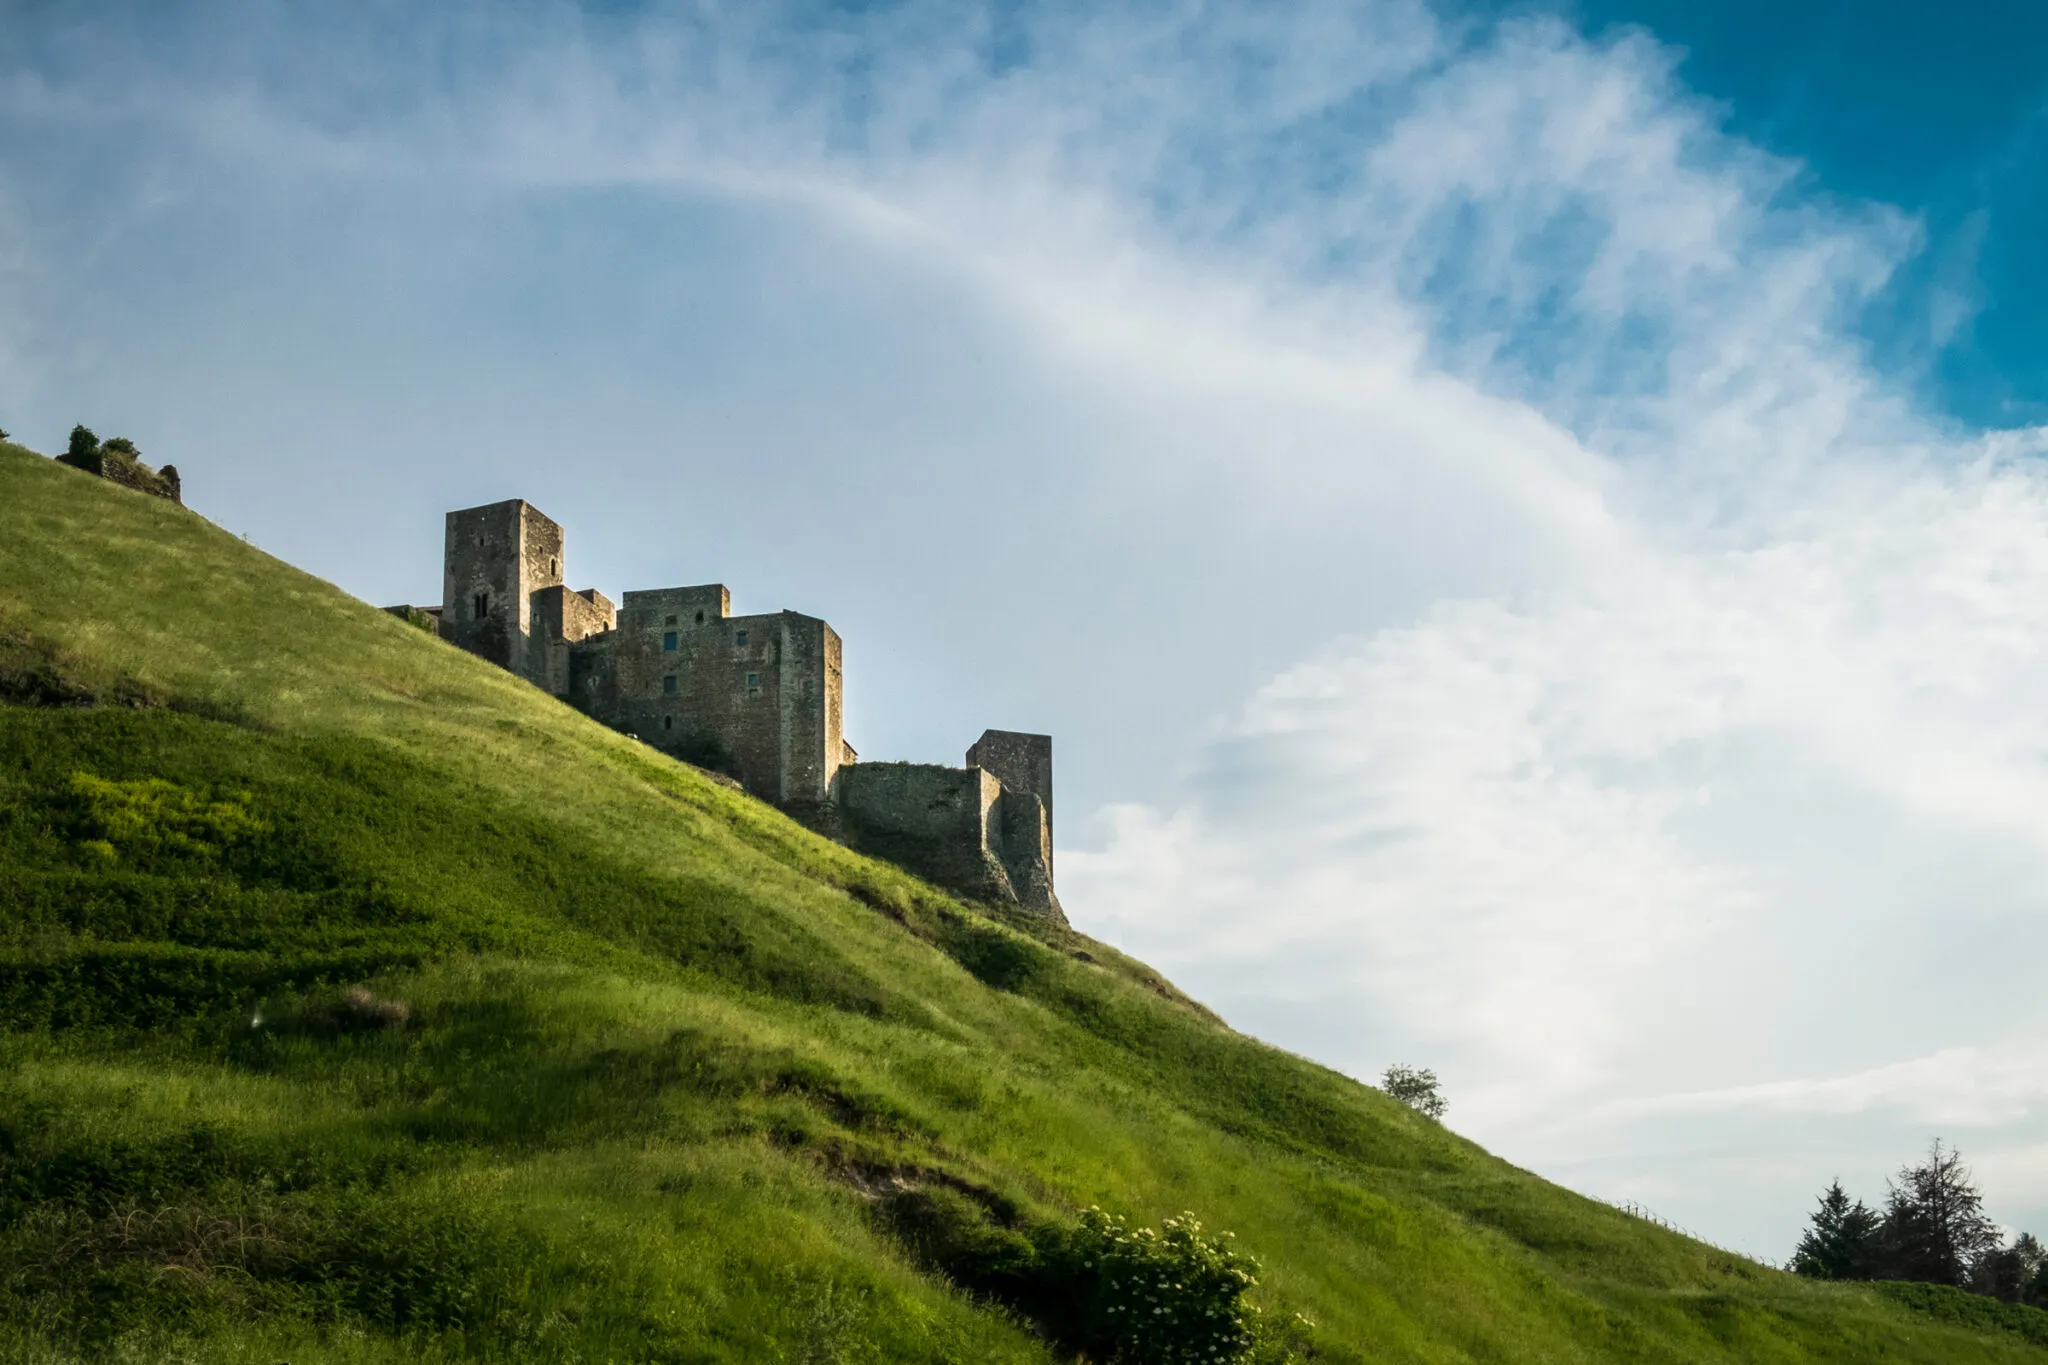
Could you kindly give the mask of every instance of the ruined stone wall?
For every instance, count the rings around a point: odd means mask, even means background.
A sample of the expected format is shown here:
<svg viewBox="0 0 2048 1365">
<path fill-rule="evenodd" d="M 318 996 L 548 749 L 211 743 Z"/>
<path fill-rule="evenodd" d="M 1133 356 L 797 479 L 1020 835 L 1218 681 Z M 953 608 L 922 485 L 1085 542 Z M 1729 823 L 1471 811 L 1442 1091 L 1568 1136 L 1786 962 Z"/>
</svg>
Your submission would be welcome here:
<svg viewBox="0 0 2048 1365">
<path fill-rule="evenodd" d="M 613 630 L 617 617 L 611 601 L 593 590 L 573 592 L 558 584 L 533 593 L 531 608 L 531 649 L 540 655 L 534 681 L 553 696 L 567 696 L 571 689 L 570 663 L 571 647 L 578 642 Z"/>
<path fill-rule="evenodd" d="M 931 764 L 861 762 L 843 768 L 838 775 L 839 804 L 847 842 L 862 852 L 895 862 L 941 886 L 975 899 L 1001 903 L 1015 898 L 1009 877 L 991 845 L 991 831 L 1001 831 L 996 809 L 1003 788 L 993 775 L 978 768 L 954 768 Z"/>
<path fill-rule="evenodd" d="M 166 465 L 156 471 L 140 461 L 101 451 L 96 451 L 88 455 L 74 457 L 68 453 L 55 457 L 57 462 L 132 489 L 182 504 L 181 479 L 174 465 Z"/>
<path fill-rule="evenodd" d="M 1015 789 L 1004 783 L 997 805 L 999 832 L 996 848 L 1019 906 L 1048 913 L 1065 921 L 1054 890 L 1052 872 L 1052 834 L 1049 815 L 1041 798 L 1034 792 Z"/>
<path fill-rule="evenodd" d="M 983 768 L 995 774 L 1009 792 L 1027 792 L 1036 796 L 1043 807 L 1048 832 L 1045 851 L 1046 879 L 1050 883 L 1052 862 L 1050 836 L 1053 814 L 1052 743 L 1049 735 L 994 730 L 987 730 L 965 755 L 967 766 Z"/>
<path fill-rule="evenodd" d="M 531 615 L 533 593 L 561 583 L 562 528 L 521 499 L 448 512 L 445 525 L 443 607 L 444 634 L 454 643 L 536 683 L 543 683 L 548 663 L 545 641 L 534 647 Z"/>
</svg>

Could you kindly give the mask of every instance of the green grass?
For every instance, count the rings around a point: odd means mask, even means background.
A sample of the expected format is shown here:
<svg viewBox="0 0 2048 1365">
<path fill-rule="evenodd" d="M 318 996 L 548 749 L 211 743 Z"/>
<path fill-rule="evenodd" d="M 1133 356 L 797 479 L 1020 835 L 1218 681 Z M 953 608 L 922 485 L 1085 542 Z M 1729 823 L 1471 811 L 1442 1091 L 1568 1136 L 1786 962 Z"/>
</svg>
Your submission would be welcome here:
<svg viewBox="0 0 2048 1365">
<path fill-rule="evenodd" d="M 0 1360 L 1055 1361 L 1041 1305 L 988 1266 L 1051 1243 L 1092 1203 L 1151 1223 L 1189 1209 L 1265 1264 L 1255 1296 L 1270 1320 L 1302 1315 L 1293 1350 L 1321 1361 L 2045 1361 L 2048 1349 L 2001 1319 L 1772 1272 L 1537 1180 L 1355 1082 L 1231 1032 L 1145 967 L 1078 935 L 1031 936 L 845 849 L 171 506 L 0 446 L 0 903 Z"/>
</svg>

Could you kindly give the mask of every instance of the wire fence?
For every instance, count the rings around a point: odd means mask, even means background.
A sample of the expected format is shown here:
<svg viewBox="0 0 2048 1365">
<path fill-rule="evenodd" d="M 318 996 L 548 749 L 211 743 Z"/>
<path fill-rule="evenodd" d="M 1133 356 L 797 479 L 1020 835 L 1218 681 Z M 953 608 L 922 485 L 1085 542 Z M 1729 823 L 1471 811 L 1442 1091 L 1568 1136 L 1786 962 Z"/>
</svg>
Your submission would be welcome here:
<svg viewBox="0 0 2048 1365">
<path fill-rule="evenodd" d="M 1603 1201 L 1609 1206 L 1625 1214 L 1707 1246 L 1725 1254 L 1766 1269 L 1779 1270 L 1788 1269 L 1785 1265 L 1724 1246 L 1692 1230 L 1663 1217 L 1647 1207 L 1631 1201 Z"/>
</svg>

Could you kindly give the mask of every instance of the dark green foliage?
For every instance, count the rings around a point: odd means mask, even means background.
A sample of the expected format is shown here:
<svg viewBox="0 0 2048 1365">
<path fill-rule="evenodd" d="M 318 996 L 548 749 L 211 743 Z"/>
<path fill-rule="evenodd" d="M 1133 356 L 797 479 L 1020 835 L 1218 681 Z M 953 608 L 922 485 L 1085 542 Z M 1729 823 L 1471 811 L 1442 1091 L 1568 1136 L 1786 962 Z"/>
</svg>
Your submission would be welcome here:
<svg viewBox="0 0 2048 1365">
<path fill-rule="evenodd" d="M 1970 1288 L 1977 1293 L 2009 1302 L 2048 1307 L 2048 1252 L 2031 1233 L 2021 1233 L 2010 1246 L 1999 1247 L 1983 1255 L 1972 1269 Z"/>
<path fill-rule="evenodd" d="M 117 436 L 105 440 L 100 447 L 103 453 L 131 461 L 139 459 L 141 452 L 131 439 Z"/>
<path fill-rule="evenodd" d="M 1977 1329 L 2009 1333 L 2039 1347 L 2048 1348 L 2048 1310 L 2003 1302 L 1947 1285 L 1922 1282 L 1880 1281 L 1871 1286 L 1881 1295 L 1936 1320 Z"/>
<path fill-rule="evenodd" d="M 1090 1207 L 1064 1252 L 1075 1292 L 1069 1302 L 1078 1342 L 1086 1349 L 1132 1365 L 1198 1365 L 1202 1362 L 1238 1362 L 1248 1359 L 1257 1342 L 1256 1318 L 1244 1295 L 1256 1283 L 1257 1261 L 1233 1248 L 1230 1234 L 1210 1236 L 1191 1213 L 1165 1220 L 1161 1228 L 1132 1227 L 1126 1219 Z"/>
<path fill-rule="evenodd" d="M 1869 1280 L 1877 1274 L 1880 1263 L 1880 1218 L 1860 1200 L 1851 1200 L 1838 1179 L 1824 1192 L 1792 1259 L 1791 1268 L 1799 1274 L 1813 1278 L 1840 1280 Z"/>
<path fill-rule="evenodd" d="M 66 458 L 73 461 L 82 461 L 89 460 L 101 451 L 100 439 L 88 428 L 80 424 L 74 426 L 69 436 L 66 454 Z"/>
<path fill-rule="evenodd" d="M 1447 1102 L 1440 1092 L 1438 1079 L 1434 1070 L 1397 1064 L 1388 1067 L 1382 1078 L 1382 1088 L 1389 1096 L 1431 1119 L 1441 1120 L 1447 1109 Z"/>
<path fill-rule="evenodd" d="M 985 1189 L 927 1172 L 868 1174 L 897 1186 L 880 1207 L 884 1223 L 915 1257 L 964 1287 L 1004 1305 L 1032 1321 L 1053 1340 L 1087 1358 L 1141 1365 L 1196 1365 L 1247 1361 L 1264 1334 L 1245 1293 L 1256 1284 L 1257 1261 L 1235 1249 L 1230 1234 L 1210 1235 L 1191 1213 L 1165 1220 L 1161 1228 L 1135 1227 L 1125 1218 L 1091 1207 L 1075 1222 L 1025 1217 L 1015 1205 Z"/>
<path fill-rule="evenodd" d="M 1996 1226 L 1983 1212 L 1982 1199 L 1958 1153 L 1935 1140 L 1924 1163 L 1903 1167 L 1897 1180 L 1890 1183 L 1880 1234 L 1884 1277 L 1966 1287 L 1977 1260 L 1998 1247 L 2000 1239 Z"/>
</svg>

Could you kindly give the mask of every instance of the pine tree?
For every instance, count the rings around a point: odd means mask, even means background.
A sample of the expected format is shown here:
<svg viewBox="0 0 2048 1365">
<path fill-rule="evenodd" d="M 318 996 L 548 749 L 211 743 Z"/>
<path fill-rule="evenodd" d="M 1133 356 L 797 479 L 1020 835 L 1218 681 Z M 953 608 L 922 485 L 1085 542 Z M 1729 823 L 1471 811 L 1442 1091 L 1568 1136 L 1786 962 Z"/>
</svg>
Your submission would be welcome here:
<svg viewBox="0 0 2048 1365">
<path fill-rule="evenodd" d="M 1859 1280 L 1872 1278 L 1876 1271 L 1880 1222 L 1878 1215 L 1860 1200 L 1852 1201 L 1837 1178 L 1824 1192 L 1792 1259 L 1794 1272 L 1816 1279 Z"/>
<path fill-rule="evenodd" d="M 1968 1287 L 1977 1261 L 1998 1249 L 2001 1241 L 1997 1228 L 1982 1210 L 1982 1196 L 1975 1188 L 1958 1152 L 1935 1140 L 1924 1165 L 1903 1167 L 1897 1182 L 1890 1183 L 1881 1236 L 1883 1277 Z"/>
<path fill-rule="evenodd" d="M 1994 1248 L 1981 1256 L 1972 1268 L 1970 1288 L 1976 1293 L 2014 1303 L 2027 1302 L 2034 1283 L 2041 1271 L 2043 1257 L 2041 1244 L 2030 1234 L 2021 1233 L 2011 1246 Z"/>
</svg>

